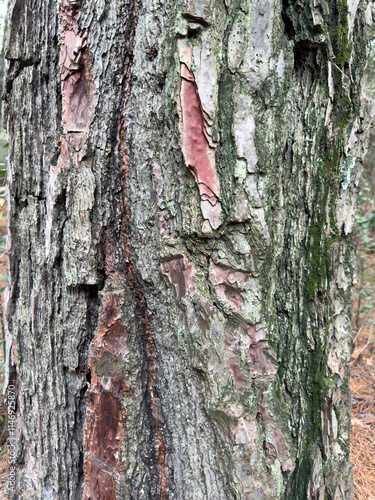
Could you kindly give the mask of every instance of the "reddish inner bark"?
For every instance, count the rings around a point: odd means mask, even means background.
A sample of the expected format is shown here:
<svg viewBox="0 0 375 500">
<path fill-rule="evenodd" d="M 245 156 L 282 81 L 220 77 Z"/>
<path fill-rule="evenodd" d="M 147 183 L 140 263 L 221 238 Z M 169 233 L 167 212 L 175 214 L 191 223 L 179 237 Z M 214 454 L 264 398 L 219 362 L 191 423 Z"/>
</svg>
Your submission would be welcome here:
<svg viewBox="0 0 375 500">
<path fill-rule="evenodd" d="M 116 499 L 114 476 L 122 469 L 121 454 L 121 447 L 125 434 L 125 416 L 122 410 L 121 400 L 125 392 L 129 391 L 130 387 L 121 375 L 112 378 L 109 390 L 104 389 L 101 381 L 101 377 L 96 374 L 95 361 L 100 361 L 104 354 L 109 351 L 115 356 L 121 359 L 126 347 L 127 332 L 120 320 L 116 295 L 107 294 L 105 298 L 106 304 L 103 312 L 92 344 L 93 352 L 89 360 L 89 364 L 92 375 L 91 386 L 86 415 L 86 458 L 84 470 L 85 474 L 86 486 L 83 498 L 85 500 Z"/>
<path fill-rule="evenodd" d="M 197 181 L 201 196 L 207 199 L 214 205 L 220 197 L 220 188 L 218 179 L 214 169 L 212 157 L 210 157 L 210 147 L 207 138 L 206 126 L 200 99 L 193 73 L 189 70 L 185 64 L 181 64 L 181 97 L 183 137 L 183 150 L 187 165 L 192 169 Z"/>
</svg>

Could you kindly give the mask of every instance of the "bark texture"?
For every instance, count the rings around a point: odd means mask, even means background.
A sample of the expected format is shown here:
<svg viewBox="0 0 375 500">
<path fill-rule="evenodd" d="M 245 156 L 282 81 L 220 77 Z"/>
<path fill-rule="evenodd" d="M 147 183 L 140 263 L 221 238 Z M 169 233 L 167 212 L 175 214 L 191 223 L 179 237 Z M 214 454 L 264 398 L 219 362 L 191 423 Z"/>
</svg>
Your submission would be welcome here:
<svg viewBox="0 0 375 500">
<path fill-rule="evenodd" d="M 354 497 L 348 443 L 350 426 L 349 363 L 351 344 L 350 298 L 353 270 L 352 226 L 368 121 L 368 104 L 362 90 L 367 25 L 371 25 L 371 7 L 367 0 L 175 0 L 11 0 L 6 45 L 8 67 L 5 93 L 9 138 L 9 291 L 6 305 L 8 380 L 17 385 L 17 482 L 11 499 L 175 499 L 179 500 L 278 499 L 340 500 Z"/>
</svg>

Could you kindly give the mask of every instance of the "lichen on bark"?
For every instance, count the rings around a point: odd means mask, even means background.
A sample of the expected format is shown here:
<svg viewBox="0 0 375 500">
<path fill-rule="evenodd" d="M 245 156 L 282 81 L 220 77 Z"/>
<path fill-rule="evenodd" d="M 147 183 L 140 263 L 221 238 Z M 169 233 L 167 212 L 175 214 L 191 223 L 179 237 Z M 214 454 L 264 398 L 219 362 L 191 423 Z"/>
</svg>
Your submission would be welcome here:
<svg viewBox="0 0 375 500">
<path fill-rule="evenodd" d="M 14 0 L 7 38 L 8 76 L 5 94 L 10 139 L 9 190 L 10 240 L 10 285 L 7 306 L 8 380 L 17 381 L 17 483 L 13 498 L 48 498 L 293 499 L 351 499 L 352 489 L 348 451 L 350 406 L 348 367 L 350 352 L 350 291 L 352 276 L 352 246 L 350 238 L 368 118 L 362 91 L 363 52 L 369 15 L 367 2 L 299 2 L 267 0 L 88 1 L 37 2 Z"/>
</svg>

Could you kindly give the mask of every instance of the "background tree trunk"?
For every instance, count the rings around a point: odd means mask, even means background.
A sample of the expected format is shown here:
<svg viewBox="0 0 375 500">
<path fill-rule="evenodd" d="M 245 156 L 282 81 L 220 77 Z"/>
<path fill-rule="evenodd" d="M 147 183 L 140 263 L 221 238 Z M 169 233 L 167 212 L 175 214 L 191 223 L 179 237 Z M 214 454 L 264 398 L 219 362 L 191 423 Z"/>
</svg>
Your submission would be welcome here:
<svg viewBox="0 0 375 500">
<path fill-rule="evenodd" d="M 10 282 L 6 309 L 8 370 L 7 380 L 17 385 L 16 489 L 8 495 L 14 499 L 331 499 L 352 499 L 353 493 L 349 455 L 350 404 L 349 383 L 351 285 L 353 272 L 352 227 L 368 119 L 366 99 L 361 95 L 367 27 L 371 22 L 371 7 L 366 0 L 302 0 L 138 0 L 11 0 L 6 46 L 8 66 L 5 94 L 9 140 L 9 236 Z"/>
</svg>

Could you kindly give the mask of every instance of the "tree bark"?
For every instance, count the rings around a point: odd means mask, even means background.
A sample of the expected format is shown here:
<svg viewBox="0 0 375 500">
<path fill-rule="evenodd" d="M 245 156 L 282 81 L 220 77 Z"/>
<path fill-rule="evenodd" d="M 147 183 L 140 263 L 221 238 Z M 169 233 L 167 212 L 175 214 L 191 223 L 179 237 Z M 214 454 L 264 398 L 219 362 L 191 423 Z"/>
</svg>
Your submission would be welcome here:
<svg viewBox="0 0 375 500">
<path fill-rule="evenodd" d="M 362 93 L 367 25 L 371 25 L 371 8 L 367 0 L 252 0 L 117 0 L 11 0 L 6 42 L 7 74 L 5 93 L 9 139 L 9 288 L 6 308 L 8 382 L 17 386 L 16 431 L 16 486 L 7 488 L 11 499 L 297 499 L 336 500 L 353 498 L 349 445 L 350 416 L 349 363 L 351 348 L 351 289 L 354 259 L 351 234 L 368 121 L 368 102 Z"/>
</svg>

